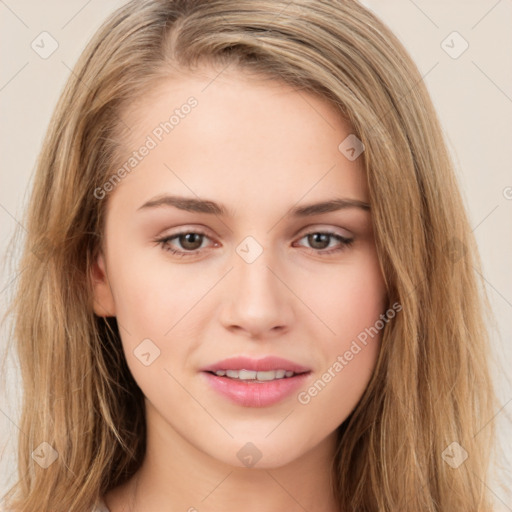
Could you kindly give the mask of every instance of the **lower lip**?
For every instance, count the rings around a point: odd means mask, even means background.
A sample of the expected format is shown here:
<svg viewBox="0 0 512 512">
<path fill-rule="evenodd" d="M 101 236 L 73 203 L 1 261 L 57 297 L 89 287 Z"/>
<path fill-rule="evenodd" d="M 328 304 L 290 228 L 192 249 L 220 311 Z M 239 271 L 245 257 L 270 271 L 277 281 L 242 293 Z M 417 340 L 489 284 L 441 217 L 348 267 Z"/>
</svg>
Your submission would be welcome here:
<svg viewBox="0 0 512 512">
<path fill-rule="evenodd" d="M 276 379 L 271 381 L 255 382 L 246 382 L 225 377 L 220 377 L 208 372 L 203 372 L 212 388 L 234 402 L 245 407 L 263 407 L 270 406 L 282 400 L 297 390 L 303 385 L 310 372 L 301 374 L 288 378 Z"/>
</svg>

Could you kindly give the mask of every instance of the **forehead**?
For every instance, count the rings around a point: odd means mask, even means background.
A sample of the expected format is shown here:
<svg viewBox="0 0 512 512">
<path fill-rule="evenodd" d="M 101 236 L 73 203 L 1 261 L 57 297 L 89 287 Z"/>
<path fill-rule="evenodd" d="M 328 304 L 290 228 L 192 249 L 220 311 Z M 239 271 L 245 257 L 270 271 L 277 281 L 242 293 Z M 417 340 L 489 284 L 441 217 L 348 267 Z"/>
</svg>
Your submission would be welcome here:
<svg viewBox="0 0 512 512">
<path fill-rule="evenodd" d="M 364 201 L 367 197 L 366 181 L 361 158 L 351 162 L 338 148 L 351 132 L 350 126 L 332 104 L 318 95 L 296 89 L 282 82 L 231 70 L 219 73 L 216 69 L 205 68 L 198 72 L 169 77 L 124 111 L 123 118 L 130 127 L 130 135 L 123 142 L 124 162 L 145 145 L 151 147 L 122 181 L 115 192 L 129 189 L 140 196 L 168 192 L 183 192 L 217 198 L 226 204 L 243 206 L 245 198 L 256 197 L 284 203 L 296 202 L 306 194 L 311 201 L 316 194 L 337 193 Z"/>
</svg>

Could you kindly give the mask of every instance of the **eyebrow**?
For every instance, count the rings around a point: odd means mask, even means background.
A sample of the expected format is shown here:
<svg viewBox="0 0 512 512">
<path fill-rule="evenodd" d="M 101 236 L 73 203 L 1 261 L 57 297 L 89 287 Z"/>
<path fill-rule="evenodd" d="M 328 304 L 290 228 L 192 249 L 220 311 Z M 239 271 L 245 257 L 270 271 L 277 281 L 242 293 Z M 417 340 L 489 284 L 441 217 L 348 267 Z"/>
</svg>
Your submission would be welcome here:
<svg viewBox="0 0 512 512">
<path fill-rule="evenodd" d="M 229 215 L 234 216 L 232 211 L 223 205 L 210 200 L 203 199 L 189 198 L 171 195 L 162 195 L 150 199 L 137 209 L 140 210 L 162 207 L 164 206 L 177 208 L 185 211 L 219 215 L 224 216 Z M 304 205 L 292 208 L 287 214 L 294 217 L 305 217 L 330 212 L 351 208 L 361 209 L 365 211 L 370 211 L 370 205 L 363 201 L 355 199 L 341 198 L 335 198 L 326 201 Z"/>
</svg>

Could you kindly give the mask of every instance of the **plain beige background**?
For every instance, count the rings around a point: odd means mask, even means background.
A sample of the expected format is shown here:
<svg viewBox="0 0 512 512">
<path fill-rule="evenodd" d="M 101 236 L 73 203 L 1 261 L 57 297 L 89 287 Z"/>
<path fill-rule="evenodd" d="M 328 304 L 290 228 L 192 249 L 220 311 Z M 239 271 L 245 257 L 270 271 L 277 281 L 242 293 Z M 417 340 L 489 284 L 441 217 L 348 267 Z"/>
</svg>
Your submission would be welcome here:
<svg viewBox="0 0 512 512">
<path fill-rule="evenodd" d="M 491 489 L 501 510 L 512 510 L 512 475 L 512 422 L 512 387 L 505 377 L 512 365 L 512 272 L 510 266 L 512 259 L 512 30 L 512 0 L 364 0 L 364 4 L 376 12 L 394 31 L 409 51 L 417 64 L 438 110 L 455 163 L 474 232 L 480 247 L 488 293 L 496 318 L 496 328 L 492 334 L 498 366 L 495 373 L 499 386 L 501 407 L 489 421 L 498 424 L 503 440 L 504 468 L 500 470 Z M 5 249 L 15 228 L 20 225 L 35 162 L 50 116 L 65 81 L 85 44 L 108 14 L 125 2 L 110 0 L 50 0 L 43 2 L 20 0 L 0 0 L 0 34 L 1 42 L 0 105 L 2 117 L 0 142 L 2 150 L 0 192 L 0 249 Z M 7 391 L 0 396 L 0 496 L 13 481 L 16 469 L 14 459 L 18 412 L 19 380 L 14 370 L 7 377 Z M 0 267 L 0 301 L 2 313 L 16 283 L 16 271 L 2 263 Z M 2 345 L 9 341 L 6 333 L 2 332 Z M 43 54 L 52 50 L 52 45 L 59 45 L 50 56 Z"/>
</svg>

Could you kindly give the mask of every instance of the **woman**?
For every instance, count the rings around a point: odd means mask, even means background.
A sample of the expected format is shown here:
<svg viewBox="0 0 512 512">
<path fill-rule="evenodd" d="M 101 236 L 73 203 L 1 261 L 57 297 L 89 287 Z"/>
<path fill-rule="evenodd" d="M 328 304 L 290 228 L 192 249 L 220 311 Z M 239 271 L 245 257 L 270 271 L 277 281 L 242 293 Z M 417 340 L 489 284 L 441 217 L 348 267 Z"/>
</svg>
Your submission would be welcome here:
<svg viewBox="0 0 512 512">
<path fill-rule="evenodd" d="M 85 511 L 231 510 L 391 511 L 492 510 L 485 484 L 493 437 L 492 426 L 480 429 L 492 415 L 494 399 L 486 362 L 488 347 L 475 271 L 479 259 L 435 112 L 419 73 L 400 43 L 374 15 L 354 1 L 138 1 L 117 10 L 98 31 L 78 62 L 56 110 L 41 155 L 26 224 L 28 231 L 17 298 L 14 304 L 17 347 L 23 372 L 24 398 L 20 440 L 19 480 L 10 497 L 10 511 Z"/>
</svg>

